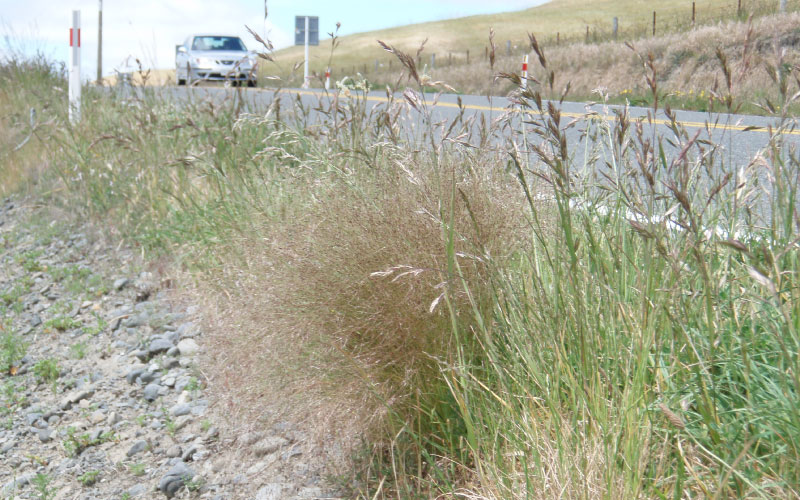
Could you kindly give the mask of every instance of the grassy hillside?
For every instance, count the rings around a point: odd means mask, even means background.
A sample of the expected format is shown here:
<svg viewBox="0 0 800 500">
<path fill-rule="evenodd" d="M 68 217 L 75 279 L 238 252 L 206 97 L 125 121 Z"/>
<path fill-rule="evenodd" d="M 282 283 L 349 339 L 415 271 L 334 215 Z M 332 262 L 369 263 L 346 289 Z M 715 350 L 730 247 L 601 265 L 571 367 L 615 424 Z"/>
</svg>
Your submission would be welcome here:
<svg viewBox="0 0 800 500">
<path fill-rule="evenodd" d="M 376 59 L 387 67 L 391 58 L 375 42 L 380 39 L 406 51 L 415 51 L 423 40 L 428 39 L 424 54 L 426 63 L 432 53 L 436 53 L 438 61 L 443 62 L 451 56 L 465 62 L 467 49 L 471 59 L 484 58 L 490 28 L 494 29 L 498 53 L 506 53 L 507 41 L 511 41 L 512 50 L 521 53 L 527 48 L 527 33 L 532 32 L 544 40 L 555 42 L 557 36 L 562 42 L 584 40 L 588 26 L 591 40 L 611 37 L 612 18 L 618 17 L 620 37 L 626 39 L 642 37 L 652 33 L 653 10 L 657 12 L 657 29 L 659 33 L 685 29 L 691 25 L 692 0 L 554 0 L 544 5 L 521 11 L 454 19 L 404 26 L 340 37 L 331 65 L 336 79 L 356 71 L 374 71 Z M 737 17 L 738 0 L 696 0 L 696 23 L 704 24 Z M 267 64 L 262 66 L 264 73 L 287 75 L 295 64 L 303 61 L 303 47 L 291 47 L 274 53 L 278 66 Z M 310 50 L 311 71 L 323 72 L 331 53 L 331 42 L 329 38 Z M 741 17 L 775 11 L 779 0 L 742 0 Z M 324 20 L 321 31 L 332 31 L 336 20 Z M 800 0 L 788 0 L 789 10 L 800 8 Z"/>
</svg>

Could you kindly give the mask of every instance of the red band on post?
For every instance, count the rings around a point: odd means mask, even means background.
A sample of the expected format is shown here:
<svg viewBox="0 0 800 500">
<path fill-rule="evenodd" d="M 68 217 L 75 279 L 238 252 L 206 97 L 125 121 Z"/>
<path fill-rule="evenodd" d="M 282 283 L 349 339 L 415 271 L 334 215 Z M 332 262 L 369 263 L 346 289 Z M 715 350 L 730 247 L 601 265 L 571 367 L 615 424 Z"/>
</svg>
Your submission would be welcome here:
<svg viewBox="0 0 800 500">
<path fill-rule="evenodd" d="M 69 28 L 69 41 L 70 47 L 74 47 L 74 41 L 75 43 L 73 28 Z M 81 31 L 82 30 L 78 29 L 77 36 L 77 47 L 81 47 Z"/>
</svg>

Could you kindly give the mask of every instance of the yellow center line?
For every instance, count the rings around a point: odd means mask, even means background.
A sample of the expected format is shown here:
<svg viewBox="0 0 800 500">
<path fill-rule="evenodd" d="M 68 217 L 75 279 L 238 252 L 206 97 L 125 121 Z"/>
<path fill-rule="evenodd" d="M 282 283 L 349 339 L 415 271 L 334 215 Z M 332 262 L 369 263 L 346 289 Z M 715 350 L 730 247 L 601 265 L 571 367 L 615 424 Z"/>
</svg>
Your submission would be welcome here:
<svg viewBox="0 0 800 500">
<path fill-rule="evenodd" d="M 765 133 L 769 132 L 768 128 L 760 126 L 752 126 L 717 123 L 710 123 L 687 121 L 676 121 L 677 125 L 689 128 L 696 128 L 728 131 L 759 132 Z M 487 105 L 464 104 L 460 107 L 457 103 L 447 102 L 437 102 L 435 107 L 454 108 L 481 111 L 493 111 L 502 112 L 505 108 L 486 106 Z M 595 117 L 610 122 L 616 121 L 616 115 L 566 112 L 562 112 L 560 116 L 569 118 L 584 119 Z M 290 89 L 284 89 L 279 92 L 291 93 L 299 95 L 306 95 L 323 96 L 323 92 L 310 90 Z M 379 96 L 367 96 L 365 100 L 373 102 L 389 102 L 390 98 Z M 670 120 L 660 119 L 652 119 L 652 124 L 668 126 L 673 124 Z M 800 130 L 784 130 L 783 135 L 800 135 Z M 263 92 L 274 91 L 267 89 L 259 89 Z M 631 123 L 638 119 L 631 117 Z M 514 112 L 522 112 L 518 110 Z M 538 113 L 534 111 L 530 113 Z"/>
</svg>

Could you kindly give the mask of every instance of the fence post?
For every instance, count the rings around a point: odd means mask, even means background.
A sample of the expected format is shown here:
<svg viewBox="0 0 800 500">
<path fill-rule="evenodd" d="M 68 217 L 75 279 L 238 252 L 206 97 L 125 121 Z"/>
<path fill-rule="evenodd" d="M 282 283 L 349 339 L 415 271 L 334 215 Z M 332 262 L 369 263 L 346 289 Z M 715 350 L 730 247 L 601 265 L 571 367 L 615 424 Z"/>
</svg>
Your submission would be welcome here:
<svg viewBox="0 0 800 500">
<path fill-rule="evenodd" d="M 436 55 L 437 54 L 433 53 L 431 55 L 431 69 L 432 71 L 435 67 L 435 59 Z"/>
<path fill-rule="evenodd" d="M 466 61 L 468 65 L 470 62 L 470 52 L 468 48 L 466 51 Z"/>
<path fill-rule="evenodd" d="M 324 86 L 325 90 L 329 90 L 330 88 L 330 67 L 329 67 L 327 68 L 326 69 L 325 78 L 325 82 Z"/>
<path fill-rule="evenodd" d="M 511 42 L 509 39 L 507 42 L 507 55 L 511 55 Z"/>
<path fill-rule="evenodd" d="M 70 123 L 76 123 L 80 121 L 81 117 L 81 58 L 80 13 L 79 9 L 72 11 L 72 27 L 69 32 L 70 33 L 71 61 L 69 77 L 69 81 L 68 96 L 69 100 L 68 113 Z"/>
<path fill-rule="evenodd" d="M 557 32 L 557 36 L 556 43 L 558 45 L 560 45 L 560 32 Z"/>
<path fill-rule="evenodd" d="M 652 34 L 655 38 L 656 32 L 656 11 L 653 11 L 653 21 Z"/>
<path fill-rule="evenodd" d="M 692 2 L 692 25 L 694 28 L 696 21 L 696 2 Z"/>
<path fill-rule="evenodd" d="M 612 24 L 613 34 L 613 38 L 616 40 L 618 36 L 618 17 L 614 17 L 613 20 Z"/>
<path fill-rule="evenodd" d="M 488 46 L 485 46 L 485 60 L 488 60 Z"/>
<path fill-rule="evenodd" d="M 742 0 L 738 0 L 737 7 L 737 17 L 741 17 L 742 9 Z"/>
<path fill-rule="evenodd" d="M 590 32 L 588 24 L 586 27 L 585 41 L 588 45 L 589 41 Z"/>
</svg>

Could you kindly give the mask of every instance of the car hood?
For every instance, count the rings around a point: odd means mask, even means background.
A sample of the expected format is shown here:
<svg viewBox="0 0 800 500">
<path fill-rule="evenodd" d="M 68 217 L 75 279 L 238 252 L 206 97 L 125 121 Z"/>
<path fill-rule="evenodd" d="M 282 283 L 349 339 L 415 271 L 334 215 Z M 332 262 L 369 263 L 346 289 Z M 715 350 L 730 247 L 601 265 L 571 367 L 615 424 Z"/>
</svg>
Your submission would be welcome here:
<svg viewBox="0 0 800 500">
<path fill-rule="evenodd" d="M 220 59 L 231 60 L 238 60 L 246 58 L 249 54 L 247 52 L 237 51 L 222 51 L 218 50 L 210 51 L 202 51 L 194 50 L 190 52 L 191 56 L 196 57 L 200 57 L 218 60 Z"/>
</svg>

